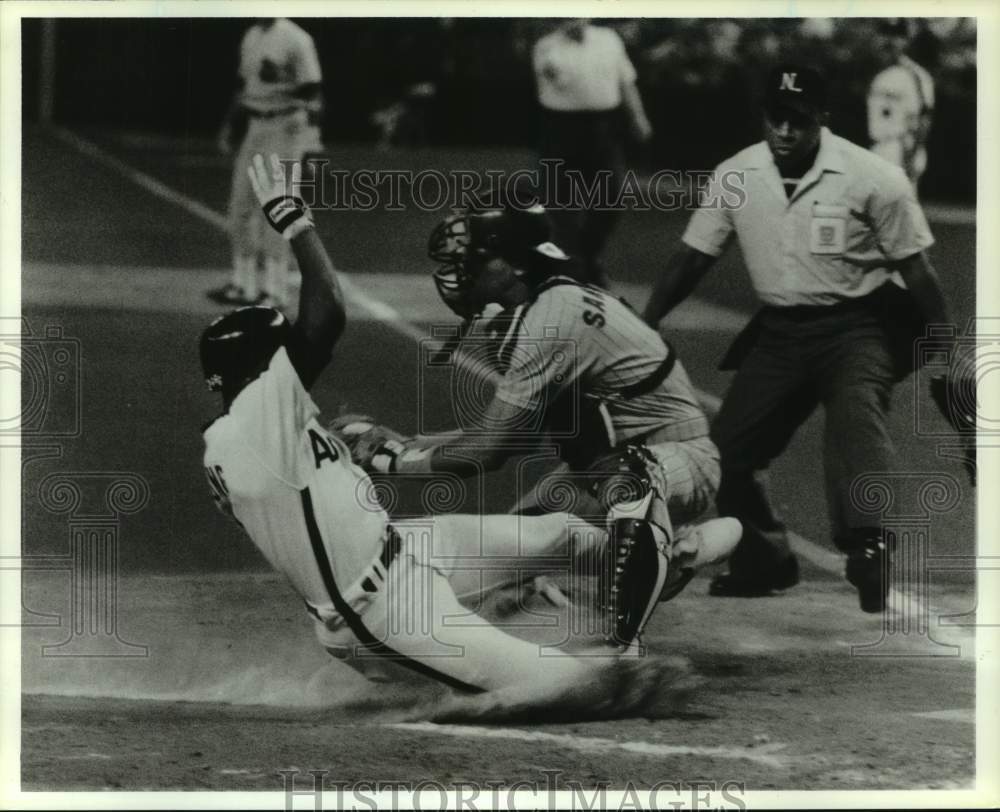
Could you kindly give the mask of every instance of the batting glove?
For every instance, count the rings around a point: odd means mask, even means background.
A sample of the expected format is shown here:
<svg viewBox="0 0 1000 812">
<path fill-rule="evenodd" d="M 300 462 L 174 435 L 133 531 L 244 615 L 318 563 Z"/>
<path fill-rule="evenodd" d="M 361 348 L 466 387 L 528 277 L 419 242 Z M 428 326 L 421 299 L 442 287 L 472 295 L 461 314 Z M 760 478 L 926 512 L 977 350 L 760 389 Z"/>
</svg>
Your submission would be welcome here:
<svg viewBox="0 0 1000 812">
<path fill-rule="evenodd" d="M 254 191 L 261 205 L 265 217 L 271 226 L 289 241 L 306 230 L 314 227 L 310 211 L 302 199 L 296 194 L 301 182 L 301 165 L 297 162 L 292 163 L 290 183 L 286 177 L 284 166 L 276 154 L 270 155 L 270 171 L 266 165 L 263 156 L 258 153 L 254 157 L 247 171 Z"/>
</svg>

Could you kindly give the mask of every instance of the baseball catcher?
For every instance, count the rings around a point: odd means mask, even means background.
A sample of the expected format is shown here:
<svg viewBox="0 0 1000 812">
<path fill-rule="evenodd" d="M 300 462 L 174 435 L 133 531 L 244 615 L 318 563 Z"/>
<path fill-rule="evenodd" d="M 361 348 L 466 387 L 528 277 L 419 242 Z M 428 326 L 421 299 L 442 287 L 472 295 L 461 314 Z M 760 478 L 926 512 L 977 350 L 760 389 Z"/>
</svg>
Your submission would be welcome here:
<svg viewBox="0 0 1000 812">
<path fill-rule="evenodd" d="M 657 586 L 664 599 L 675 596 L 688 582 L 696 566 L 725 557 L 740 537 L 739 523 L 729 519 L 713 520 L 696 529 L 692 523 L 711 502 L 718 484 L 718 453 L 708 435 L 708 423 L 677 353 L 626 304 L 603 290 L 561 275 L 569 257 L 551 242 L 549 218 L 541 206 L 455 214 L 442 221 L 430 235 L 429 255 L 438 264 L 433 279 L 444 304 L 465 320 L 465 342 L 474 342 L 480 359 L 499 382 L 491 402 L 461 431 L 437 438 L 406 439 L 373 433 L 358 443 L 360 463 L 382 473 L 444 473 L 466 477 L 496 469 L 530 443 L 554 443 L 564 465 L 538 483 L 517 510 L 534 515 L 557 509 L 550 495 L 571 490 L 571 512 L 604 525 L 619 548 L 649 532 L 668 563 L 669 574 Z M 458 404 L 472 400 L 455 393 Z"/>
</svg>

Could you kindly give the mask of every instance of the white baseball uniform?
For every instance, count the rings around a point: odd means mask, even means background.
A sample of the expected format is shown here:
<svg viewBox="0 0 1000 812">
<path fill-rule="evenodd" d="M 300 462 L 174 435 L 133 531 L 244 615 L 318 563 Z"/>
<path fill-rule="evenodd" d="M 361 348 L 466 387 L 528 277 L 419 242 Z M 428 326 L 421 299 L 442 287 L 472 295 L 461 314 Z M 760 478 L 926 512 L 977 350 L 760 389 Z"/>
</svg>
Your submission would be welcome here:
<svg viewBox="0 0 1000 812">
<path fill-rule="evenodd" d="M 898 63 L 883 70 L 873 80 L 868 93 L 868 111 L 869 133 L 872 142 L 871 151 L 902 168 L 915 185 L 926 168 L 927 156 L 924 135 L 921 130 L 921 119 L 932 112 L 934 107 L 934 83 L 929 73 L 920 65 L 903 54 Z"/>
<path fill-rule="evenodd" d="M 254 154 L 277 154 L 283 159 L 300 161 L 307 152 L 321 150 L 318 127 L 309 124 L 309 102 L 295 95 L 299 87 L 321 82 L 321 71 L 313 39 L 301 28 L 287 19 L 279 18 L 266 27 L 256 23 L 248 29 L 241 42 L 239 75 L 244 85 L 239 102 L 249 115 L 248 127 L 235 159 L 232 176 L 229 212 L 234 263 L 250 261 L 256 266 L 261 257 L 271 276 L 265 282 L 265 292 L 273 295 L 279 305 L 284 303 L 284 278 L 290 258 L 288 244 L 265 223 L 245 170 Z M 255 291 L 251 281 L 250 299 Z"/>
<path fill-rule="evenodd" d="M 489 690 L 545 676 L 567 684 L 588 677 L 592 665 L 570 656 L 544 657 L 536 646 L 503 633 L 460 604 L 456 596 L 471 596 L 518 579 L 523 573 L 570 569 L 572 558 L 590 558 L 607 541 L 604 532 L 566 513 L 538 517 L 446 515 L 392 523 L 375 499 L 368 475 L 352 463 L 347 447 L 320 424 L 318 410 L 283 347 L 277 350 L 265 371 L 238 394 L 228 410 L 205 428 L 205 470 L 215 498 L 222 510 L 239 522 L 273 567 L 286 575 L 316 622 L 317 638 L 333 653 L 346 658 L 391 657 L 410 668 L 460 690 Z"/>
</svg>

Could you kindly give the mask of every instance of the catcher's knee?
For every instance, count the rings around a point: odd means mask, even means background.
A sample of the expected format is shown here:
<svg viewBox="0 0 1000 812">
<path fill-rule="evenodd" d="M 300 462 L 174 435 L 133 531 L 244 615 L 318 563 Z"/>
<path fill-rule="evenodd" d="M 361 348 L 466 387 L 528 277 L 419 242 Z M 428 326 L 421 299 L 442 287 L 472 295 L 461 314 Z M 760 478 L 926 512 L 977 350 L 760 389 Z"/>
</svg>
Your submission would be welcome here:
<svg viewBox="0 0 1000 812">
<path fill-rule="evenodd" d="M 616 460 L 611 474 L 601 482 L 595 495 L 606 515 L 609 527 L 617 520 L 623 518 L 639 518 L 654 522 L 669 536 L 672 532 L 672 524 L 668 507 L 668 482 L 659 462 L 648 448 L 636 445 L 627 447 Z"/>
<path fill-rule="evenodd" d="M 604 510 L 608 511 L 617 504 L 642 500 L 654 489 L 665 493 L 666 483 L 658 461 L 646 447 L 639 445 L 630 445 L 614 460 L 608 475 L 594 486 L 593 494 L 598 500 Z"/>
</svg>

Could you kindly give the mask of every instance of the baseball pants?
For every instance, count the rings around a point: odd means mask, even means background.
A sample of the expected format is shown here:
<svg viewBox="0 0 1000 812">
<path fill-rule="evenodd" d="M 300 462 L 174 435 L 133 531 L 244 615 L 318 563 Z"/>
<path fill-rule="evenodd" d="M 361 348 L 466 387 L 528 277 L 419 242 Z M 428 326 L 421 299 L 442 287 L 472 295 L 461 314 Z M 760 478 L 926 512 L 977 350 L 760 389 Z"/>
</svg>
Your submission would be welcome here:
<svg viewBox="0 0 1000 812">
<path fill-rule="evenodd" d="M 678 526 L 692 522 L 707 510 L 716 495 L 720 482 L 720 453 L 709 436 L 693 440 L 652 444 L 649 449 L 657 460 L 666 480 L 667 496 L 667 505 L 673 526 Z"/>
<path fill-rule="evenodd" d="M 533 517 L 509 515 L 444 515 L 392 523 L 402 539 L 401 550 L 389 567 L 376 595 L 359 616 L 370 635 L 397 655 L 391 658 L 405 666 L 409 660 L 418 664 L 423 672 L 458 690 L 491 690 L 539 680 L 558 685 L 579 684 L 604 657 L 581 659 L 508 635 L 460 603 L 519 580 L 523 575 L 563 571 L 575 566 L 582 572 L 589 571 L 606 540 L 606 533 L 568 513 Z M 348 648 L 364 673 L 364 660 L 386 655 L 366 653 L 353 633 L 346 629 L 331 633 L 319 627 L 320 641 L 329 648 Z"/>
<path fill-rule="evenodd" d="M 886 424 L 895 372 L 886 330 L 868 306 L 862 301 L 845 306 L 768 308 L 761 312 L 758 339 L 741 363 L 712 428 L 712 436 L 720 450 L 722 477 L 717 499 L 718 513 L 740 519 L 744 528 L 742 540 L 730 559 L 730 571 L 751 577 L 762 576 L 791 553 L 786 528 L 767 495 L 767 467 L 784 451 L 798 427 L 822 404 L 826 419 L 823 438 L 823 462 L 829 515 L 834 544 L 847 552 L 877 531 L 877 520 L 851 501 L 851 485 L 860 474 L 891 471 L 895 453 Z"/>
<path fill-rule="evenodd" d="M 719 451 L 708 436 L 691 440 L 654 443 L 647 446 L 658 464 L 657 477 L 663 485 L 669 522 L 653 516 L 648 517 L 669 529 L 693 522 L 710 507 L 715 497 L 720 481 Z M 516 505 L 515 512 L 527 515 L 537 515 L 559 510 L 566 510 L 595 524 L 603 524 L 609 508 L 595 494 L 612 475 L 598 469 L 576 470 L 564 465 L 541 477 Z M 615 454 L 611 459 L 616 459 L 621 455 Z"/>
</svg>

